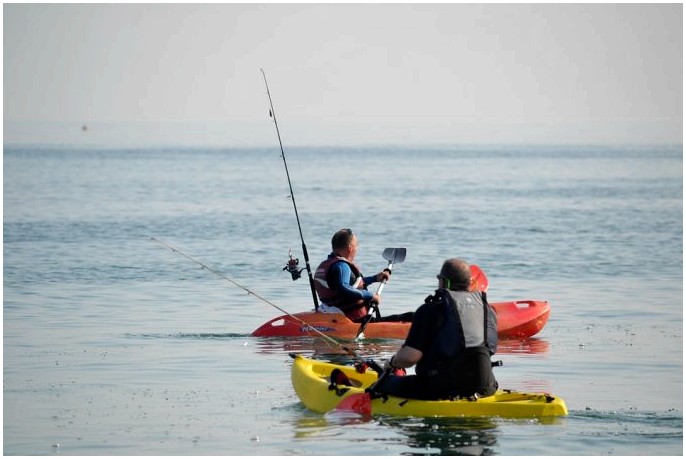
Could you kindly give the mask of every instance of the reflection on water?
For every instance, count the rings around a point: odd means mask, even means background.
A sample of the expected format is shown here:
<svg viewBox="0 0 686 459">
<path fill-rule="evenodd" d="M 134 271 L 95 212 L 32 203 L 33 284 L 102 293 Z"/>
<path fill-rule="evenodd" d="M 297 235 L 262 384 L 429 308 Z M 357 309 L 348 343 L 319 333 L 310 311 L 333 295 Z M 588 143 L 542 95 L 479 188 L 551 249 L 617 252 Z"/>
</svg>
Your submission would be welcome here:
<svg viewBox="0 0 686 459">
<path fill-rule="evenodd" d="M 342 342 L 338 345 L 321 337 L 305 337 L 253 337 L 258 351 L 265 354 L 280 354 L 286 351 L 307 354 L 319 359 L 325 359 L 329 358 L 334 362 L 344 364 L 350 361 L 344 358 L 350 355 L 343 347 L 365 358 L 380 359 L 388 358 L 395 353 L 402 344 L 402 340 L 367 340 Z M 548 352 L 550 347 L 548 341 L 538 338 L 524 338 L 526 339 L 501 340 L 498 344 L 498 354 L 544 354 Z"/>
<path fill-rule="evenodd" d="M 406 455 L 492 455 L 498 440 L 498 426 L 491 418 L 429 418 L 378 416 L 366 417 L 348 412 L 332 412 L 325 415 L 314 414 L 305 410 L 295 423 L 294 427 L 295 439 L 317 438 L 321 441 L 344 436 L 350 442 L 368 442 L 369 438 L 364 435 L 365 431 L 375 432 L 373 440 L 379 444 L 379 449 L 394 450 Z M 383 438 L 378 436 L 378 426 L 385 426 Z"/>
<path fill-rule="evenodd" d="M 406 444 L 414 450 L 410 454 L 417 455 L 491 455 L 496 453 L 493 448 L 497 445 L 498 435 L 497 425 L 489 418 L 425 418 L 397 419 L 389 418 L 384 420 L 383 424 L 390 426 L 405 437 Z"/>
<path fill-rule="evenodd" d="M 491 418 L 439 418 L 395 417 L 387 416 L 365 417 L 351 412 L 335 411 L 323 415 L 311 413 L 305 410 L 295 422 L 294 431 L 296 440 L 317 437 L 320 441 L 345 436 L 349 442 L 366 442 L 370 439 L 363 434 L 368 430 L 375 432 L 374 441 L 388 450 L 399 450 L 401 454 L 424 455 L 488 455 L 495 454 L 493 447 L 497 444 L 498 426 Z M 383 438 L 379 437 L 377 426 L 385 426 Z"/>
<path fill-rule="evenodd" d="M 331 435 L 335 435 L 335 431 L 340 427 L 347 428 L 352 426 L 365 424 L 372 421 L 371 416 L 362 416 L 349 411 L 335 411 L 325 414 L 327 415 L 313 413 L 308 410 L 304 409 L 302 415 L 295 419 L 295 438 L 305 438 L 318 436 L 325 437 Z"/>
<path fill-rule="evenodd" d="M 303 336 L 304 337 L 252 337 L 259 353 L 270 354 L 282 354 L 286 351 L 300 353 L 322 360 L 329 360 L 343 364 L 352 362 L 350 355 L 345 349 L 351 351 L 364 358 L 386 358 L 393 354 L 403 342 L 396 340 L 370 340 L 343 342 L 336 344 L 323 338 Z"/>
<path fill-rule="evenodd" d="M 538 338 L 524 338 L 526 339 L 503 340 L 499 340 L 497 354 L 546 354 L 549 350 L 549 344 L 546 340 Z"/>
<path fill-rule="evenodd" d="M 294 439 L 299 440 L 310 440 L 315 439 L 322 444 L 329 444 L 332 448 L 336 448 L 335 443 L 341 442 L 346 444 L 348 449 L 354 453 L 357 447 L 372 441 L 378 444 L 379 454 L 410 455 L 492 455 L 498 454 L 500 438 L 509 430 L 522 428 L 522 432 L 531 432 L 531 426 L 546 426 L 563 424 L 566 420 L 558 418 L 505 419 L 485 417 L 447 418 L 423 417 L 400 417 L 383 415 L 363 416 L 347 411 L 332 411 L 326 414 L 315 414 L 303 408 L 294 419 Z"/>
</svg>

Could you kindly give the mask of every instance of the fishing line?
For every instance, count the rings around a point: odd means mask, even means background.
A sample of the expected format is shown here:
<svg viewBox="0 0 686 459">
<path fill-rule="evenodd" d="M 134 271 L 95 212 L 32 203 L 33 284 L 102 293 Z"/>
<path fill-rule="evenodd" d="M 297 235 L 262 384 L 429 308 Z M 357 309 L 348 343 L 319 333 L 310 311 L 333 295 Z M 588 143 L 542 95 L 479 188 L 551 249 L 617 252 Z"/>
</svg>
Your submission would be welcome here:
<svg viewBox="0 0 686 459">
<path fill-rule="evenodd" d="M 347 353 L 361 362 L 372 363 L 372 361 L 365 360 L 358 354 L 354 350 L 350 349 L 334 339 L 309 324 L 303 320 L 291 314 L 287 311 L 250 289 L 232 279 L 226 275 L 210 267 L 204 263 L 184 253 L 163 241 L 151 236 L 150 240 L 163 246 L 189 260 L 218 277 L 227 281 L 251 295 L 266 303 L 299 322 L 309 330 L 313 331 L 331 343 L 342 349 Z M 378 364 L 373 363 L 372 367 L 378 367 Z"/>
<path fill-rule="evenodd" d="M 318 310 L 319 304 L 315 288 L 315 284 L 303 235 L 296 203 L 285 155 L 276 116 L 265 73 L 263 69 L 260 69 L 262 73 L 269 101 L 270 107 L 269 115 L 273 119 L 281 152 L 281 156 L 285 167 L 290 193 L 290 197 L 292 201 L 301 240 L 303 253 L 304 257 L 310 285 L 312 297 L 314 303 L 315 311 Z M 289 260 L 289 264 L 283 269 L 288 269 L 295 281 L 299 276 L 299 271 L 297 271 L 297 260 L 294 260 L 290 257 L 292 261 Z"/>
</svg>

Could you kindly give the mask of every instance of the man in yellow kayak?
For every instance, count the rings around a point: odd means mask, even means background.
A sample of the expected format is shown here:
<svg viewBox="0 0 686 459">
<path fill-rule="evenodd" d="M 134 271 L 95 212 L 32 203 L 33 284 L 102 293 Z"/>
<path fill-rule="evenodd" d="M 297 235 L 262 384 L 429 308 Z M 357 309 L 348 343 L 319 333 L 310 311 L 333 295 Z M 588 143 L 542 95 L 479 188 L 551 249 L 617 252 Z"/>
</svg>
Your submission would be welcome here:
<svg viewBox="0 0 686 459">
<path fill-rule="evenodd" d="M 356 235 L 348 228 L 344 228 L 334 234 L 331 241 L 332 251 L 327 258 L 319 265 L 314 274 L 315 286 L 316 291 L 322 303 L 317 310 L 321 312 L 342 312 L 353 322 L 362 322 L 369 313 L 368 305 L 372 302 L 380 303 L 381 299 L 379 295 L 367 290 L 367 286 L 377 282 L 387 281 L 390 277 L 389 269 L 382 271 L 373 276 L 364 277 L 360 269 L 354 262 L 358 247 L 358 241 Z M 374 322 L 403 321 L 411 321 L 413 312 L 402 314 L 370 319 Z"/>
<path fill-rule="evenodd" d="M 470 267 L 465 261 L 454 258 L 445 261 L 438 277 L 438 288 L 434 294 L 426 298 L 425 303 L 417 309 L 404 345 L 385 364 L 385 370 L 403 369 L 416 365 L 415 375 L 403 376 L 391 374 L 381 380 L 374 390 L 379 393 L 423 400 L 436 400 L 463 397 L 492 395 L 499 386 L 492 371 L 491 357 L 497 349 L 497 317 L 487 302 L 485 292 L 469 292 L 471 277 Z"/>
</svg>

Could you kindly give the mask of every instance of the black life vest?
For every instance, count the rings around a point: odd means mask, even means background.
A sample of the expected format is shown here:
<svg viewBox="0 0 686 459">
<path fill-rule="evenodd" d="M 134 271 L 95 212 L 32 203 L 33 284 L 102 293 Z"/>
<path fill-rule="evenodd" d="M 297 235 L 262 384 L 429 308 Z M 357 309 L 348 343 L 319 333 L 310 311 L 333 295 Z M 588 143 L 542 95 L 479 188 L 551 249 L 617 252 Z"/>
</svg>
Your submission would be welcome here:
<svg viewBox="0 0 686 459">
<path fill-rule="evenodd" d="M 351 320 L 358 320 L 366 316 L 368 311 L 363 300 L 352 302 L 350 300 L 340 297 L 335 290 L 330 287 L 329 274 L 331 266 L 338 262 L 344 262 L 350 267 L 351 271 L 350 285 L 361 290 L 366 288 L 361 272 L 358 266 L 346 259 L 335 254 L 330 254 L 328 258 L 319 265 L 314 274 L 316 292 L 323 303 L 339 308 Z"/>
<path fill-rule="evenodd" d="M 497 317 L 487 302 L 485 292 L 450 291 L 440 288 L 434 296 L 427 298 L 427 306 L 435 309 L 439 318 L 429 349 L 423 350 L 423 357 L 416 367 L 416 375 L 426 378 L 435 378 L 436 383 L 451 392 L 454 387 L 456 392 L 448 395 L 473 394 L 474 392 L 493 393 L 497 385 L 491 369 L 490 356 L 497 350 Z"/>
</svg>

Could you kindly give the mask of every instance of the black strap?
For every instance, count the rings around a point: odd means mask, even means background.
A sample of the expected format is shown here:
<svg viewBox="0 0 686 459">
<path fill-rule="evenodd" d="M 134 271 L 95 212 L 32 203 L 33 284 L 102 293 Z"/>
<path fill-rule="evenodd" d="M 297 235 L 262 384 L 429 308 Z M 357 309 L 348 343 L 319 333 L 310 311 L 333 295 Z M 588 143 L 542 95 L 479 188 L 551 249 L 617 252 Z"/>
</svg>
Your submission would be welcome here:
<svg viewBox="0 0 686 459">
<path fill-rule="evenodd" d="M 488 304 L 485 290 L 481 292 L 483 306 L 484 324 L 484 344 L 488 349 Z"/>
</svg>

